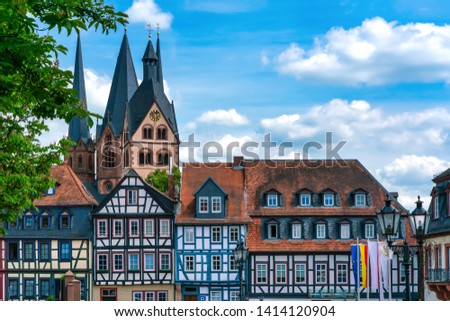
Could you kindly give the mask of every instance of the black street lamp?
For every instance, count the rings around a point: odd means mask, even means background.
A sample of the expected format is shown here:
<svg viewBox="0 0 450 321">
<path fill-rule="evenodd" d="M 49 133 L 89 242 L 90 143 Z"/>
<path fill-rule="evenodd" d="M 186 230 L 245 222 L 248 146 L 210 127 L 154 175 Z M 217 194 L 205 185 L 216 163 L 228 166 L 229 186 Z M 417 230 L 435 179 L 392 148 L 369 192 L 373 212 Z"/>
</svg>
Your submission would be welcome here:
<svg viewBox="0 0 450 321">
<path fill-rule="evenodd" d="M 397 234 L 401 216 L 401 212 L 395 209 L 392 205 L 388 194 L 386 194 L 385 205 L 380 211 L 376 213 L 381 227 L 382 233 L 387 239 L 388 246 L 396 254 L 403 259 L 403 265 L 405 266 L 406 284 L 406 301 L 411 301 L 410 284 L 410 274 L 411 260 L 415 253 L 419 253 L 419 260 L 418 264 L 419 268 L 419 292 L 420 300 L 424 300 L 424 286 L 423 263 L 423 240 L 427 233 L 429 224 L 430 216 L 422 206 L 423 202 L 421 201 L 419 195 L 416 207 L 412 213 L 407 213 L 413 233 L 413 236 L 418 240 L 418 246 L 408 244 L 406 236 L 402 245 L 393 245 L 392 237 Z"/>
<path fill-rule="evenodd" d="M 240 301 L 244 301 L 246 297 L 245 294 L 245 290 L 243 278 L 243 274 L 244 266 L 248 258 L 248 249 L 245 245 L 243 241 L 240 241 L 236 247 L 233 251 L 233 255 L 235 263 L 237 264 L 239 276 L 239 289 Z"/>
</svg>

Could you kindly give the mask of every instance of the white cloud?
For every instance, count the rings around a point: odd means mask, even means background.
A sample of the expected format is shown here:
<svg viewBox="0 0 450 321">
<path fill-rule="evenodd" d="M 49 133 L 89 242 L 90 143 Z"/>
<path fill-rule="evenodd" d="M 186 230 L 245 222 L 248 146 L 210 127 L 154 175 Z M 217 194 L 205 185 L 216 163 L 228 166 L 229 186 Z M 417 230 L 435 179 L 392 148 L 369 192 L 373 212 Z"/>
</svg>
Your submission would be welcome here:
<svg viewBox="0 0 450 321">
<path fill-rule="evenodd" d="M 249 120 L 245 116 L 241 115 L 234 109 L 225 110 L 221 109 L 216 110 L 208 111 L 204 113 L 198 118 L 198 122 L 213 124 L 218 124 L 228 126 L 240 126 L 249 124 Z"/>
<path fill-rule="evenodd" d="M 379 85 L 403 82 L 450 82 L 450 25 L 439 26 L 432 23 L 410 23 L 402 25 L 396 22 L 388 22 L 381 18 L 366 19 L 360 26 L 347 30 L 340 27 L 333 28 L 321 37 L 316 38 L 312 49 L 307 51 L 295 43 L 278 55 L 276 59 L 276 69 L 281 73 L 292 75 L 301 80 L 336 83 L 347 85 Z"/>
<path fill-rule="evenodd" d="M 125 14 L 128 14 L 130 23 L 151 23 L 153 28 L 157 23 L 161 29 L 169 29 L 173 20 L 173 14 L 169 13 L 162 12 L 161 8 L 156 4 L 154 0 L 134 0 L 132 6 L 126 10 Z"/>
<path fill-rule="evenodd" d="M 100 114 L 102 117 L 104 113 L 106 106 L 110 91 L 111 84 L 112 80 L 108 76 L 104 75 L 100 75 L 94 70 L 85 68 L 85 82 L 87 97 L 87 104 L 89 111 Z"/>
</svg>

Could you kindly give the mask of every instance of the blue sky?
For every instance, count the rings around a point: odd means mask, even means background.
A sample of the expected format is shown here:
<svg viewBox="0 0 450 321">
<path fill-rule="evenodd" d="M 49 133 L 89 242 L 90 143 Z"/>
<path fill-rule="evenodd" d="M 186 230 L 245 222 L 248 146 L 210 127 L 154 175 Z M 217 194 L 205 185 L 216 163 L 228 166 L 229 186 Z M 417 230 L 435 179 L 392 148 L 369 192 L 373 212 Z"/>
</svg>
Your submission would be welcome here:
<svg viewBox="0 0 450 321">
<path fill-rule="evenodd" d="M 146 23 L 160 24 L 164 74 L 168 96 L 174 100 L 182 141 L 194 132 L 196 140 L 203 142 L 216 141 L 226 146 L 231 142 L 261 142 L 267 133 L 279 144 L 286 141 L 292 142 L 293 148 L 288 149 L 284 157 L 293 157 L 309 142 L 316 141 L 325 146 L 325 132 L 332 132 L 334 145 L 341 141 L 347 141 L 338 153 L 344 158 L 358 159 L 391 191 L 397 191 L 404 206 L 411 209 L 418 194 L 428 201 L 434 175 L 450 167 L 449 147 L 450 111 L 450 28 L 447 24 L 450 11 L 447 1 L 433 0 L 422 1 L 406 0 L 330 0 L 298 1 L 250 0 L 148 0 L 130 1 L 105 1 L 114 4 L 117 9 L 129 13 L 128 35 L 138 78 L 142 78 L 141 58 L 147 42 Z M 81 33 L 88 95 L 88 108 L 103 115 L 123 31 L 106 36 L 92 31 Z M 69 49 L 68 55 L 60 59 L 61 68 L 73 68 L 76 38 L 55 34 L 56 38 Z M 61 122 L 52 122 L 51 134 L 42 141 L 65 134 L 68 126 Z M 325 158 L 325 148 L 311 151 L 310 157 Z M 202 160 L 202 149 L 196 153 L 197 160 Z M 182 158 L 187 159 L 186 150 L 182 150 Z M 271 157 L 280 157 L 274 150 Z"/>
</svg>

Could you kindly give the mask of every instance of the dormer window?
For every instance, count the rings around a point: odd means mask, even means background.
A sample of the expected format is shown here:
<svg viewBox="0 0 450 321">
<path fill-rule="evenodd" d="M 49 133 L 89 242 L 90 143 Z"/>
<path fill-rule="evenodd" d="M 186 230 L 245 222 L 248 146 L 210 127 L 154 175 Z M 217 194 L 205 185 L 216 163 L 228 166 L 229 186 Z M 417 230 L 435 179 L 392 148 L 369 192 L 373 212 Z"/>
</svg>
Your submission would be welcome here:
<svg viewBox="0 0 450 321">
<path fill-rule="evenodd" d="M 305 207 L 307 207 L 311 206 L 311 194 L 307 193 L 301 193 L 300 196 L 300 206 Z"/>
<path fill-rule="evenodd" d="M 29 212 L 25 214 L 24 219 L 24 226 L 26 229 L 30 229 L 34 227 L 34 215 L 33 217 L 32 213 Z"/>
<path fill-rule="evenodd" d="M 226 216 L 227 208 L 227 195 L 221 188 L 212 178 L 208 178 L 198 189 L 194 194 L 195 200 L 195 208 L 197 217 L 206 218 L 223 218 Z"/>
<path fill-rule="evenodd" d="M 323 195 L 323 205 L 326 207 L 333 207 L 335 204 L 335 195 L 330 193 L 327 193 Z"/>
<path fill-rule="evenodd" d="M 300 239 L 304 236 L 302 234 L 303 224 L 301 223 L 296 221 L 291 223 L 291 238 L 294 239 Z"/>
<path fill-rule="evenodd" d="M 215 196 L 214 195 L 211 199 L 212 213 L 220 213 L 222 211 L 221 208 L 221 197 Z"/>
<path fill-rule="evenodd" d="M 331 189 L 327 188 L 319 193 L 319 196 L 320 202 L 323 207 L 338 207 L 340 206 L 339 202 L 339 198 L 337 193 Z"/>
<path fill-rule="evenodd" d="M 328 234 L 328 231 L 327 222 L 323 220 L 320 220 L 315 223 L 314 224 L 314 228 L 315 238 L 318 239 L 326 239 Z"/>
<path fill-rule="evenodd" d="M 199 200 L 199 213 L 207 213 L 209 208 L 209 198 L 207 197 L 200 197 Z"/>
<path fill-rule="evenodd" d="M 283 198 L 282 194 L 277 191 L 272 189 L 262 195 L 262 206 L 269 207 L 282 207 L 284 206 L 283 202 Z"/>
<path fill-rule="evenodd" d="M 355 206 L 357 206 L 361 207 L 366 206 L 366 194 L 361 193 L 357 193 L 356 195 L 355 193 Z"/>
<path fill-rule="evenodd" d="M 62 229 L 66 229 L 70 228 L 71 224 L 71 219 L 70 215 L 66 212 L 65 212 L 60 215 L 60 228 Z"/>
<path fill-rule="evenodd" d="M 439 197 L 440 196 L 436 195 L 433 200 L 433 218 L 435 219 L 439 218 Z"/>
<path fill-rule="evenodd" d="M 48 229 L 50 226 L 50 217 L 48 213 L 45 212 L 41 214 L 40 221 L 40 228 L 43 229 Z"/>
<path fill-rule="evenodd" d="M 56 189 L 55 187 L 51 187 L 49 188 L 45 191 L 45 195 L 49 196 L 54 195 L 55 195 Z"/>
<path fill-rule="evenodd" d="M 370 195 L 367 191 L 361 188 L 358 188 L 350 193 L 348 196 L 349 198 L 349 205 L 353 207 L 366 207 L 371 206 Z"/>
<path fill-rule="evenodd" d="M 277 207 L 278 205 L 278 195 L 274 194 L 271 194 L 267 195 L 267 206 L 270 207 Z"/>
<path fill-rule="evenodd" d="M 372 239 L 376 237 L 376 224 L 370 219 L 364 222 L 363 223 L 362 230 L 363 234 L 363 238 L 368 239 Z"/>
<path fill-rule="evenodd" d="M 264 228 L 266 229 L 266 235 L 267 239 L 279 239 L 280 237 L 280 222 L 274 219 L 270 219 L 272 220 L 266 221 Z"/>
<path fill-rule="evenodd" d="M 344 221 L 338 222 L 339 234 L 340 239 L 350 239 L 351 237 L 351 222 L 347 220 L 342 220 Z"/>
</svg>

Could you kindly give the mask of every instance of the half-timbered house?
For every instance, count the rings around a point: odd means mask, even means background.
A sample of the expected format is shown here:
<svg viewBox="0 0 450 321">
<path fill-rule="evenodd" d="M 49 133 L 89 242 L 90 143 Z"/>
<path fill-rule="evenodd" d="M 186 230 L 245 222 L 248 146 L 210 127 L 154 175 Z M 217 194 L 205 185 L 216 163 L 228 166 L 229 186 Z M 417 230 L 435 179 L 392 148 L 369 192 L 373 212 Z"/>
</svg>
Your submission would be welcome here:
<svg viewBox="0 0 450 321">
<path fill-rule="evenodd" d="M 149 301 L 159 301 L 174 300 L 173 255 L 173 243 L 174 219 L 177 203 L 145 182 L 134 170 L 131 170 L 102 201 L 92 214 L 93 220 L 93 234 L 94 278 L 94 300 Z"/>
<path fill-rule="evenodd" d="M 219 301 L 240 300 L 238 268 L 233 259 L 232 251 L 236 248 L 239 241 L 244 241 L 247 231 L 248 219 L 245 215 L 244 200 L 244 169 L 240 163 L 204 164 L 188 163 L 183 166 L 182 179 L 182 191 L 181 195 L 182 205 L 181 213 L 176 217 L 176 280 L 179 300 L 190 300 Z"/>
<path fill-rule="evenodd" d="M 72 271 L 81 282 L 81 300 L 91 300 L 91 236 L 92 232 L 90 216 L 90 212 L 97 202 L 88 192 L 68 164 L 63 164 L 51 167 L 51 176 L 55 182 L 55 186 L 47 190 L 43 197 L 34 201 L 35 208 L 26 211 L 21 218 L 7 224 L 6 249 L 6 299 L 11 300 L 44 300 L 52 297 L 58 300 L 65 300 L 61 280 L 66 272 Z"/>
<path fill-rule="evenodd" d="M 375 213 L 384 206 L 384 200 L 387 192 L 367 170 L 356 159 L 343 161 L 260 161 L 244 162 L 245 170 L 247 201 L 247 211 L 253 222 L 249 227 L 247 242 L 250 251 L 248 285 L 251 298 L 286 299 L 306 299 L 314 297 L 345 298 L 354 297 L 355 287 L 353 280 L 350 247 L 359 240 L 360 244 L 369 239 L 376 240 L 380 230 Z M 392 272 L 393 288 L 393 298 L 401 298 L 405 289 L 405 275 L 401 260 L 394 256 Z M 390 196 L 395 207 L 404 212 L 398 237 L 402 238 L 406 237 L 412 242 L 410 226 L 406 219 L 405 210 L 396 199 Z M 417 293 L 418 280 L 417 261 L 414 257 L 412 277 L 412 291 Z M 361 297 L 367 298 L 367 290 L 370 298 L 378 297 L 377 290 L 370 288 L 361 291 Z"/>
</svg>

